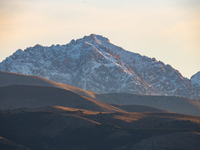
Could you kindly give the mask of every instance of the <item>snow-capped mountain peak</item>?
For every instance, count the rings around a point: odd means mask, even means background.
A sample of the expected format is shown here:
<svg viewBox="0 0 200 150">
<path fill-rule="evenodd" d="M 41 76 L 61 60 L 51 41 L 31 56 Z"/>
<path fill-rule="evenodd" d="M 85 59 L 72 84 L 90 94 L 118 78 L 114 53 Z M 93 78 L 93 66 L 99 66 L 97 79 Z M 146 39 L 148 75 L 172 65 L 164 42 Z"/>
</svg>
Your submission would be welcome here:
<svg viewBox="0 0 200 150">
<path fill-rule="evenodd" d="M 173 69 L 170 65 L 166 65 L 162 62 L 158 61 L 154 58 L 150 58 L 139 54 L 128 51 L 111 43 L 109 39 L 100 35 L 92 34 L 76 40 L 71 40 L 70 44 L 62 45 L 53 45 L 49 47 L 44 47 L 41 45 L 37 45 L 28 48 L 23 51 L 22 50 L 18 50 L 12 55 L 0 63 L 0 70 L 10 72 L 41 76 L 54 81 L 76 86 L 80 88 L 101 93 L 118 92 L 122 92 L 139 94 L 158 95 L 171 95 L 187 97 L 196 99 L 200 99 L 200 86 L 192 84 L 190 80 L 183 77 L 177 70 Z"/>
</svg>

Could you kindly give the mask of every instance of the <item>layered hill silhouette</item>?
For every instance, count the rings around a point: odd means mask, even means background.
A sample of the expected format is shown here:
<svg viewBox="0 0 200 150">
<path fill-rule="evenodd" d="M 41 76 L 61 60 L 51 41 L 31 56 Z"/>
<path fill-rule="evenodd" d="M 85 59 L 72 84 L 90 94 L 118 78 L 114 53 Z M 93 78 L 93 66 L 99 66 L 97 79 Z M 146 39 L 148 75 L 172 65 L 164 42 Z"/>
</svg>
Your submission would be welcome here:
<svg viewBox="0 0 200 150">
<path fill-rule="evenodd" d="M 63 150 L 69 149 L 70 150 L 117 150 L 128 149 L 126 150 L 150 148 L 151 149 L 155 148 L 172 150 L 177 149 L 188 149 L 189 147 L 195 150 L 200 150 L 200 126 L 199 107 L 199 102 L 194 100 L 180 97 L 156 96 L 145 96 L 122 93 L 102 94 L 87 91 L 68 85 L 58 83 L 36 76 L 29 76 L 4 72 L 0 72 L 0 137 L 0 148 L 9 149 L 30 150 L 52 150 L 56 149 Z M 188 115 L 193 113 L 197 116 Z M 186 105 L 188 106 L 186 110 Z"/>
<path fill-rule="evenodd" d="M 53 105 L 58 105 L 68 107 L 73 106 L 67 100 L 68 94 L 73 95 L 72 97 L 76 95 L 76 98 L 80 97 L 86 101 L 91 101 L 99 105 L 100 103 L 94 100 L 102 101 L 104 105 L 111 107 L 115 107 L 118 109 L 130 112 L 148 112 L 146 111 L 155 112 L 161 112 L 166 110 L 178 113 L 188 114 L 195 115 L 200 115 L 200 101 L 194 100 L 187 98 L 176 97 L 164 96 L 146 96 L 138 95 L 123 93 L 119 93 L 101 94 L 89 91 L 83 90 L 79 88 L 69 85 L 58 83 L 41 77 L 35 76 L 31 76 L 13 73 L 5 72 L 0 72 L 0 87 L 5 92 L 0 93 L 1 95 L 7 91 L 7 95 L 4 95 L 5 99 L 0 98 L 1 109 L 9 109 L 27 107 L 39 107 Z M 65 93 L 64 99 L 60 96 L 60 93 Z M 16 98 L 15 95 L 20 94 L 22 98 Z M 7 87 L 3 87 L 9 85 L 14 85 L 16 86 Z M 50 97 L 52 90 L 54 94 Z M 102 109 L 98 109 L 95 111 L 102 111 Z M 112 104 L 104 104 L 106 103 L 114 103 Z M 79 109 L 87 109 L 83 107 Z M 28 86 L 21 86 L 23 85 L 30 85 Z M 15 85 L 19 83 L 21 85 Z M 31 94 L 25 94 L 29 92 Z M 41 101 L 37 101 L 38 98 Z M 116 105 L 120 103 L 122 105 Z M 83 100 L 79 102 L 84 102 Z"/>
<path fill-rule="evenodd" d="M 40 86 L 20 85 L 10 85 L 12 86 L 0 87 L 0 109 L 4 110 L 7 109 L 30 108 L 39 108 L 47 106 L 56 106 L 62 108 L 61 106 L 66 107 L 68 107 L 69 110 L 73 108 L 82 109 L 85 111 L 88 110 L 99 112 L 170 112 L 166 110 L 148 106 L 131 105 L 127 106 L 125 105 L 109 104 L 102 102 L 83 96 L 80 95 L 67 90 L 64 90 L 59 88 L 47 87 Z"/>
</svg>

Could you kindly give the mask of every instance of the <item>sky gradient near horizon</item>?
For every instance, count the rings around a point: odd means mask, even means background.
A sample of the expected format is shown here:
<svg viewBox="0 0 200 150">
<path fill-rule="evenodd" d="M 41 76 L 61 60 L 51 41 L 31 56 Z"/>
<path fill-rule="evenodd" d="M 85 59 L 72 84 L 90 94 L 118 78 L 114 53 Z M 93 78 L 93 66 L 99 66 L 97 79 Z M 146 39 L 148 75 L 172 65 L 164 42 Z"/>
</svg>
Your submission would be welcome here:
<svg viewBox="0 0 200 150">
<path fill-rule="evenodd" d="M 194 74 L 200 70 L 200 0 L 114 0 L 103 0 L 99 1 L 93 0 L 10 0 L 0 0 L 0 62 L 12 54 L 18 49 L 22 49 L 23 50 L 38 44 L 45 46 L 50 46 L 53 44 L 67 44 L 73 39 L 78 39 L 83 37 L 92 33 L 101 35 L 108 38 L 112 43 L 129 51 L 156 58 L 158 60 L 162 61 L 166 64 L 169 64 L 176 69 L 179 70 L 182 75 L 189 78 Z"/>
</svg>

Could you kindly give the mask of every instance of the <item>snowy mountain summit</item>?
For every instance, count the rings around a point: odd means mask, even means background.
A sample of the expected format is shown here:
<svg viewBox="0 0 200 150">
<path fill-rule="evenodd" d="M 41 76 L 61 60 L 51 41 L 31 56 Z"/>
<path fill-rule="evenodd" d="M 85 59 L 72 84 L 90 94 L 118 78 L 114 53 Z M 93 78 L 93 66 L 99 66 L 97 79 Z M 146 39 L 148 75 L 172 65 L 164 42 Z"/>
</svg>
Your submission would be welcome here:
<svg viewBox="0 0 200 150">
<path fill-rule="evenodd" d="M 162 62 L 158 61 L 154 58 L 149 58 L 136 53 L 127 51 L 120 47 L 114 45 L 106 38 L 99 35 L 92 34 L 77 40 L 72 40 L 69 44 L 63 45 L 53 45 L 50 47 L 45 47 L 38 45 L 25 49 L 24 51 L 18 50 L 12 55 L 0 63 L 0 70 L 3 71 L 20 73 L 24 74 L 41 76 L 54 81 L 72 85 L 83 89 L 101 93 L 122 92 L 147 95 L 169 95 L 193 98 L 194 99 L 200 99 L 200 86 L 191 82 L 191 80 L 184 78 L 177 70 L 173 69 L 170 65 L 166 65 Z"/>
</svg>

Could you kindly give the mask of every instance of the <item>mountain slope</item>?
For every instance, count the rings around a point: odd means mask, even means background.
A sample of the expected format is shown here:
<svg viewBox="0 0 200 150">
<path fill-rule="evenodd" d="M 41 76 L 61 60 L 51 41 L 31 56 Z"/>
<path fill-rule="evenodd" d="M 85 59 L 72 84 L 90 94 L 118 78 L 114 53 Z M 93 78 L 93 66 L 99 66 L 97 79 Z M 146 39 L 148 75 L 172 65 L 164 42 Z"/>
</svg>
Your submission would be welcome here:
<svg viewBox="0 0 200 150">
<path fill-rule="evenodd" d="M 100 93 L 109 93 L 122 92 L 149 95 L 169 95 L 187 97 L 195 99 L 200 99 L 200 86 L 191 83 L 191 80 L 185 78 L 176 70 L 169 65 L 166 65 L 162 62 L 134 53 L 125 50 L 110 43 L 108 39 L 99 35 L 91 34 L 90 36 L 86 36 L 81 39 L 73 40 L 68 44 L 64 45 L 53 45 L 50 47 L 45 47 L 38 45 L 28 48 L 23 51 L 18 49 L 12 56 L 5 58 L 7 59 L 0 63 L 0 70 L 4 71 L 20 73 L 24 74 L 41 76 L 54 81 L 71 85 L 73 85 L 79 88 Z"/>
</svg>

